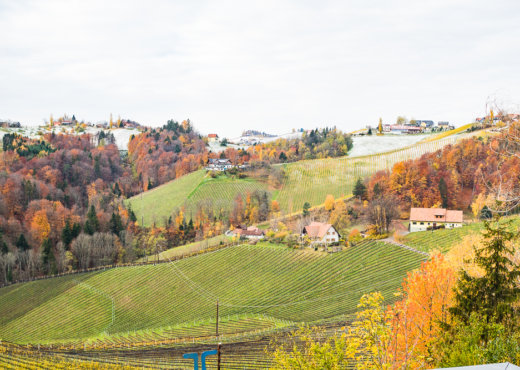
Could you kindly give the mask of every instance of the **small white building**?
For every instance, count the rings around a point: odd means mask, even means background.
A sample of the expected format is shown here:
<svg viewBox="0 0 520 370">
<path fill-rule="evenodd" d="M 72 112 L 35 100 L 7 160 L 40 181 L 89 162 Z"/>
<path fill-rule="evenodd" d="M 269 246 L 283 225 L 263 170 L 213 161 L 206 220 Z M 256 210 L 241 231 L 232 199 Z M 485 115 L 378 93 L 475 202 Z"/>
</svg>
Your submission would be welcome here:
<svg viewBox="0 0 520 370">
<path fill-rule="evenodd" d="M 231 162 L 229 159 L 218 159 L 210 158 L 208 164 L 205 168 L 206 170 L 211 171 L 224 171 L 229 170 L 235 167 Z"/>
<path fill-rule="evenodd" d="M 457 210 L 449 210 L 442 208 L 411 208 L 410 215 L 409 232 L 425 231 L 429 228 L 427 227 L 434 228 L 444 225 L 445 228 L 449 229 L 463 226 L 463 211 Z"/>
<path fill-rule="evenodd" d="M 313 222 L 309 225 L 304 227 L 302 235 L 308 235 L 314 243 L 324 244 L 328 244 L 332 243 L 339 242 L 340 235 L 336 229 L 330 224 L 318 222 Z"/>
<path fill-rule="evenodd" d="M 217 134 L 208 134 L 208 141 L 209 143 L 214 142 L 218 142 L 219 140 L 219 138 Z"/>
<path fill-rule="evenodd" d="M 239 227 L 231 231 L 231 235 L 232 234 L 239 237 L 243 237 L 248 239 L 259 240 L 264 238 L 264 231 L 259 229 L 259 228 L 252 226 L 245 228 Z"/>
</svg>

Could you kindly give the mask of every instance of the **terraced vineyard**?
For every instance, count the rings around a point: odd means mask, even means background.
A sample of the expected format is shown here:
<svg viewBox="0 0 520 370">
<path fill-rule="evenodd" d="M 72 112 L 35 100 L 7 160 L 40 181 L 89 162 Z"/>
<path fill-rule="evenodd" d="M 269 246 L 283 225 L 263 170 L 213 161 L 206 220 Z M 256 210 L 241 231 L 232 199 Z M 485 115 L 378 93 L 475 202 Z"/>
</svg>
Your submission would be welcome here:
<svg viewBox="0 0 520 370">
<path fill-rule="evenodd" d="M 483 222 L 475 222 L 460 228 L 450 229 L 440 229 L 433 232 L 429 231 L 416 232 L 408 234 L 403 237 L 403 243 L 419 250 L 426 252 L 433 250 L 438 250 L 442 252 L 445 252 L 458 243 L 460 243 L 466 235 L 475 234 L 480 234 L 483 229 Z M 512 222 L 512 227 L 516 228 L 520 227 L 520 217 L 516 216 L 513 216 L 509 218 Z"/>
<path fill-rule="evenodd" d="M 398 287 L 407 271 L 417 267 L 423 256 L 382 242 L 369 242 L 332 255 L 304 250 L 291 250 L 281 246 L 264 243 L 254 246 L 245 245 L 231 247 L 171 263 L 147 266 L 124 267 L 103 271 L 30 282 L 0 289 L 0 337 L 9 342 L 39 344 L 122 344 L 127 341 L 131 342 L 173 339 L 202 336 L 207 334 L 215 313 L 215 301 L 220 300 L 222 322 L 228 322 L 229 334 L 247 332 L 247 326 L 266 329 L 274 329 L 300 322 L 317 322 L 353 313 L 361 294 L 375 290 L 381 291 L 388 297 Z"/>
</svg>

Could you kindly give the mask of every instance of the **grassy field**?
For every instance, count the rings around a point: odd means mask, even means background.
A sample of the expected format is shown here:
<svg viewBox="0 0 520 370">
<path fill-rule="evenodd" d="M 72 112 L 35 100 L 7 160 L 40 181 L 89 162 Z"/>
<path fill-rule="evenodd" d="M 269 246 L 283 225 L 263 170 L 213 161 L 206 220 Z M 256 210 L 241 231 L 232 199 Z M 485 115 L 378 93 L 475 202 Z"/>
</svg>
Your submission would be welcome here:
<svg viewBox="0 0 520 370">
<path fill-rule="evenodd" d="M 200 170 L 184 176 L 146 192 L 130 198 L 126 201 L 132 208 L 137 216 L 138 222 L 148 226 L 154 223 L 162 225 L 165 218 L 167 219 L 175 209 L 184 206 L 186 214 L 194 214 L 198 203 L 203 201 L 210 203 L 215 211 L 222 209 L 229 209 L 232 205 L 233 201 L 237 194 L 243 194 L 257 190 L 267 189 L 267 185 L 250 178 L 241 179 L 222 176 L 215 178 L 208 177 L 205 170 Z"/>
<path fill-rule="evenodd" d="M 264 243 L 231 247 L 170 263 L 120 268 L 18 284 L 0 289 L 0 339 L 16 343 L 41 343 L 102 342 L 111 344 L 150 339 L 179 338 L 206 334 L 215 315 L 215 302 L 219 299 L 221 319 L 229 323 L 226 330 L 229 334 L 247 331 L 247 327 L 270 329 L 301 322 L 317 322 L 353 313 L 362 294 L 377 290 L 390 298 L 407 272 L 419 266 L 422 256 L 399 247 L 379 242 L 368 242 L 339 253 L 331 254 L 306 250 L 291 250 L 286 247 Z"/>
<path fill-rule="evenodd" d="M 436 230 L 432 233 L 431 231 L 426 231 L 410 233 L 403 237 L 402 243 L 410 246 L 422 251 L 428 252 L 432 250 L 438 250 L 442 252 L 445 252 L 458 243 L 462 241 L 465 236 L 472 234 L 480 234 L 484 227 L 482 222 L 475 222 L 460 228 L 450 229 L 442 229 Z M 516 228 L 520 227 L 520 217 L 516 216 L 513 216 L 509 218 L 512 222 L 512 227 Z"/>
</svg>

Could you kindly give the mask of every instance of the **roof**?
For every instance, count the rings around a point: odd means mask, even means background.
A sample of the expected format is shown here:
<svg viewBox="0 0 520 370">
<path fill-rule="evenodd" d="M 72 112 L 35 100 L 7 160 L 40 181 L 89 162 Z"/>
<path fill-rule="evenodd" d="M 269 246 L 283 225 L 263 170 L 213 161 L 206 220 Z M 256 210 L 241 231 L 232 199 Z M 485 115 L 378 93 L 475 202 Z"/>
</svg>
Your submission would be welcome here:
<svg viewBox="0 0 520 370">
<path fill-rule="evenodd" d="M 234 231 L 234 233 L 242 236 L 260 236 L 264 235 L 264 231 L 259 229 L 260 228 L 250 226 L 246 229 L 240 228 L 236 228 Z"/>
<path fill-rule="evenodd" d="M 215 138 L 219 136 L 216 134 L 208 134 L 209 139 L 210 138 Z"/>
<path fill-rule="evenodd" d="M 443 208 L 411 208 L 410 215 L 410 221 L 443 222 L 463 223 L 463 211 L 457 210 L 447 210 Z"/>
<path fill-rule="evenodd" d="M 503 363 L 488 364 L 480 365 L 466 366 L 460 367 L 456 367 L 448 368 L 446 369 L 450 369 L 454 370 L 456 369 L 467 370 L 515 370 L 520 369 L 520 367 L 519 367 L 507 362 Z"/>
<path fill-rule="evenodd" d="M 313 237 L 323 238 L 331 227 L 333 227 L 331 224 L 318 222 L 312 222 L 312 223 L 304 228 L 304 233 L 308 234 L 309 236 L 315 238 Z"/>
</svg>

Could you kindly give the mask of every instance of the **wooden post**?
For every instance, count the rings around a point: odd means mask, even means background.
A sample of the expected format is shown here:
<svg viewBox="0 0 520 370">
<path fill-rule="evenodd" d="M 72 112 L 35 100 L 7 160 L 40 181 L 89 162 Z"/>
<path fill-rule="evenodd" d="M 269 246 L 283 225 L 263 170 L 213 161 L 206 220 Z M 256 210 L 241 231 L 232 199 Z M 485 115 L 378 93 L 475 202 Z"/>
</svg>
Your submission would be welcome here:
<svg viewBox="0 0 520 370">
<path fill-rule="evenodd" d="M 217 370 L 220 370 L 221 356 L 221 344 L 219 340 L 219 301 L 217 298 L 216 315 L 216 337 L 218 342 L 217 349 Z"/>
</svg>

